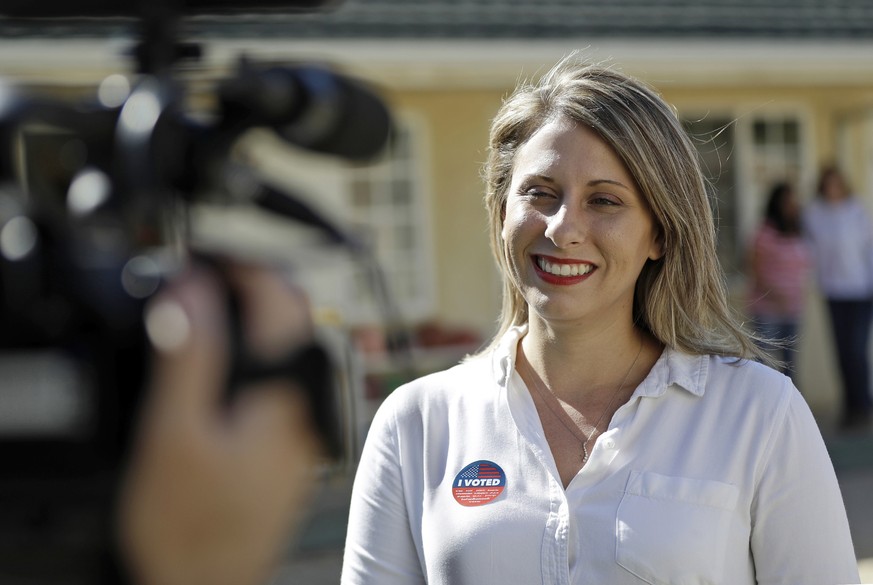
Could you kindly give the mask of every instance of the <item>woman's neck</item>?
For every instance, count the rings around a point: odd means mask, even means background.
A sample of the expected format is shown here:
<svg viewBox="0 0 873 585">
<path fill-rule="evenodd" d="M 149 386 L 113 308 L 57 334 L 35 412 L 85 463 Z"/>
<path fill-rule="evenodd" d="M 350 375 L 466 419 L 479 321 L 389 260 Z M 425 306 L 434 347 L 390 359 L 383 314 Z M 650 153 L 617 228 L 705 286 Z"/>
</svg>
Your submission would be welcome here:
<svg viewBox="0 0 873 585">
<path fill-rule="evenodd" d="M 612 391 L 625 380 L 635 386 L 645 377 L 660 354 L 661 346 L 647 333 L 630 324 L 623 326 L 616 324 L 597 331 L 580 327 L 557 329 L 534 319 L 529 325 L 528 333 L 520 343 L 524 357 L 541 378 L 556 395 L 572 400 L 579 400 L 589 396 Z"/>
</svg>

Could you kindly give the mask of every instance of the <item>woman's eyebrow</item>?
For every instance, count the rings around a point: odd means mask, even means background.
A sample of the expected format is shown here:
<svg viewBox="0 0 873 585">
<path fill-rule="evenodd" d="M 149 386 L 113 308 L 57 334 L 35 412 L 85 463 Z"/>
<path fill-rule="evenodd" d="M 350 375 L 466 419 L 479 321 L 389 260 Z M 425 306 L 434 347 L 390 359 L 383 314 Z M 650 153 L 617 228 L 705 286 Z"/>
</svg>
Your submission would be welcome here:
<svg viewBox="0 0 873 585">
<path fill-rule="evenodd" d="M 525 181 L 536 180 L 545 182 L 550 184 L 554 184 L 557 182 L 556 179 L 548 175 L 538 172 L 531 172 L 523 175 L 522 179 Z"/>
<path fill-rule="evenodd" d="M 587 185 L 590 187 L 594 187 L 603 184 L 608 184 L 618 186 L 624 189 L 629 190 L 633 189 L 620 181 L 611 179 L 607 179 L 597 179 L 589 181 Z"/>
<path fill-rule="evenodd" d="M 540 181 L 552 185 L 557 184 L 557 179 L 549 175 L 536 171 L 535 171 L 522 175 L 521 182 Z M 587 187 L 596 187 L 603 184 L 612 185 L 616 186 L 628 191 L 633 191 L 634 188 L 616 179 L 600 178 L 602 179 L 593 179 L 586 183 Z"/>
</svg>

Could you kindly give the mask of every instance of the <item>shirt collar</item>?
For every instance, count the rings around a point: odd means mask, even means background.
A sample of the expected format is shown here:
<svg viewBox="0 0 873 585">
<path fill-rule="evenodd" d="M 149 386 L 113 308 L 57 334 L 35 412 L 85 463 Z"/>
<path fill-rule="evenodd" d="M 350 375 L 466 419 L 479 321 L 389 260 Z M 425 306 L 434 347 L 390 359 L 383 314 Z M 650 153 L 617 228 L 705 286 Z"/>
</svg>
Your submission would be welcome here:
<svg viewBox="0 0 873 585">
<path fill-rule="evenodd" d="M 512 326 L 502 337 L 495 348 L 492 359 L 492 363 L 494 378 L 501 387 L 506 387 L 514 369 L 518 342 L 527 333 L 527 325 Z"/>
<path fill-rule="evenodd" d="M 640 385 L 637 391 L 638 396 L 657 397 L 663 395 L 670 386 L 676 386 L 696 396 L 702 396 L 705 391 L 708 374 L 709 362 L 709 356 L 688 354 L 671 347 L 666 347 L 648 375 Z"/>
<path fill-rule="evenodd" d="M 710 357 L 702 355 L 691 355 L 667 346 L 648 375 L 637 390 L 637 396 L 656 397 L 663 395 L 669 387 L 675 385 L 696 396 L 701 396 L 705 393 Z M 514 369 L 518 342 L 527 332 L 527 325 L 513 326 L 504 334 L 495 349 L 492 359 L 493 374 L 499 385 L 505 389 Z"/>
</svg>

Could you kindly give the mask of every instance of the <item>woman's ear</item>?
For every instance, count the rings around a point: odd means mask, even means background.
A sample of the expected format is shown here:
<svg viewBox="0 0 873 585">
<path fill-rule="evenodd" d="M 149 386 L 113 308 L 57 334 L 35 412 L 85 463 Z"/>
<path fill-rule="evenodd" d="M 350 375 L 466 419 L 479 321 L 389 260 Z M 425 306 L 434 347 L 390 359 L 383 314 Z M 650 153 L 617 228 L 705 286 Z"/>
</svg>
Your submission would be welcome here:
<svg viewBox="0 0 873 585">
<path fill-rule="evenodd" d="M 651 246 L 648 258 L 653 261 L 658 260 L 664 256 L 666 252 L 665 240 L 662 229 L 658 229 Z"/>
</svg>

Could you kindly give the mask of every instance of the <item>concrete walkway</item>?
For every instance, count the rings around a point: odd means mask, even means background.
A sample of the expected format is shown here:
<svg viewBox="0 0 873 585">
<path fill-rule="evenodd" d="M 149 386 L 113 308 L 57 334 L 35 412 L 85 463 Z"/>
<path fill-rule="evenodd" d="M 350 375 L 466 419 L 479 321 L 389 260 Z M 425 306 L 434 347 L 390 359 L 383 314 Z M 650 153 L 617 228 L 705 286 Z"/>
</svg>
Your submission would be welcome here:
<svg viewBox="0 0 873 585">
<path fill-rule="evenodd" d="M 857 558 L 858 557 L 862 583 L 873 584 L 873 501 L 870 496 L 873 492 L 873 433 L 849 435 L 830 435 L 826 433 L 825 438 L 837 473 L 846 507 Z"/>
</svg>

